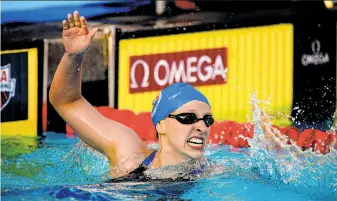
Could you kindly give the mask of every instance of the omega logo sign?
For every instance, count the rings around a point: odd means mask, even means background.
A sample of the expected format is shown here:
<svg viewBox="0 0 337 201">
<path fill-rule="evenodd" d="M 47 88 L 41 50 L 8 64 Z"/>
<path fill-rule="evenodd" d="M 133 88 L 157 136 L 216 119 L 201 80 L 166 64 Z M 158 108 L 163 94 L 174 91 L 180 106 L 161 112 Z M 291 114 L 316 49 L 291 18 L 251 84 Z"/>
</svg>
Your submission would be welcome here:
<svg viewBox="0 0 337 201">
<path fill-rule="evenodd" d="M 185 82 L 197 86 L 205 85 L 224 84 L 227 80 L 227 48 L 218 48 L 216 49 L 211 49 L 179 52 L 159 54 L 155 54 L 138 56 L 131 56 L 130 59 L 129 89 L 130 93 L 142 92 L 159 90 L 177 82 Z"/>
<path fill-rule="evenodd" d="M 311 44 L 311 46 L 312 54 L 306 54 L 302 55 L 301 61 L 303 66 L 312 65 L 319 65 L 327 63 L 330 61 L 328 53 L 324 53 L 320 52 L 321 48 L 321 44 L 319 40 L 314 40 Z"/>
</svg>

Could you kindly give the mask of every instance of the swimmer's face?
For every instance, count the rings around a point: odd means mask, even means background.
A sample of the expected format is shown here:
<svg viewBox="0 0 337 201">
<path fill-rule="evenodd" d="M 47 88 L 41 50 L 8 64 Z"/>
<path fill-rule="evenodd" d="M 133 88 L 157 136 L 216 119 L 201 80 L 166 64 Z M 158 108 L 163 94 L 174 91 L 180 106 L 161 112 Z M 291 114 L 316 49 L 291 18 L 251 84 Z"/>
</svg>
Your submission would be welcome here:
<svg viewBox="0 0 337 201">
<path fill-rule="evenodd" d="M 203 156 L 205 148 L 208 142 L 210 130 L 210 127 L 207 127 L 204 121 L 200 120 L 192 124 L 184 124 L 173 118 L 165 118 L 162 123 L 164 128 L 164 132 L 167 137 L 169 146 L 177 153 L 185 159 L 191 158 L 195 159 L 200 158 Z M 199 101 L 192 101 L 187 103 L 171 114 L 176 115 L 186 113 L 191 113 L 196 114 L 197 118 L 201 118 L 207 115 L 212 115 L 210 107 L 206 103 Z"/>
</svg>

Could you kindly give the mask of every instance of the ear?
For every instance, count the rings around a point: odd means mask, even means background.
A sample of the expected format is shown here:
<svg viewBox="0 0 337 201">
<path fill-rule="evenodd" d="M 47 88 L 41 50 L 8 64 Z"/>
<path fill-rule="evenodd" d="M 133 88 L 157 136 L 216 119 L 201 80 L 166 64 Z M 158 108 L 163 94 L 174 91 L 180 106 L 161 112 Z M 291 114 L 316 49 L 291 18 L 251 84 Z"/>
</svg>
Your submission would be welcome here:
<svg viewBox="0 0 337 201">
<path fill-rule="evenodd" d="M 165 124 L 162 120 L 158 122 L 156 126 L 156 131 L 161 134 L 164 134 L 165 132 Z"/>
</svg>

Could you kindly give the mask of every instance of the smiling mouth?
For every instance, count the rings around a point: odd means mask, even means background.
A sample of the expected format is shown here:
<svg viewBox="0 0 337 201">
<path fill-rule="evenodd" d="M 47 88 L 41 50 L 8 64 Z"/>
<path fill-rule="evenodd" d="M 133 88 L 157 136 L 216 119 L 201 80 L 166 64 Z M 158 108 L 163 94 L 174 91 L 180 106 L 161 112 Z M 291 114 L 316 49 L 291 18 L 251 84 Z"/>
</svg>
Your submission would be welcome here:
<svg viewBox="0 0 337 201">
<path fill-rule="evenodd" d="M 196 137 L 191 137 L 191 138 L 187 140 L 187 143 L 191 148 L 201 150 L 199 149 L 203 149 L 204 142 L 204 138 Z"/>
</svg>

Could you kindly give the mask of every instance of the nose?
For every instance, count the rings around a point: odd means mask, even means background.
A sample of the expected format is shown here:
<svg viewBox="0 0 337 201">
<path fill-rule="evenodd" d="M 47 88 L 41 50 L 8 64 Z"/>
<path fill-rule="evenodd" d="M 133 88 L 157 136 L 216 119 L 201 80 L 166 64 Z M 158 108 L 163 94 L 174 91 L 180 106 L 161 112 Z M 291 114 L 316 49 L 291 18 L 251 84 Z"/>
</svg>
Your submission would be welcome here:
<svg viewBox="0 0 337 201">
<path fill-rule="evenodd" d="M 194 123 L 196 130 L 198 130 L 200 132 L 205 132 L 207 129 L 207 127 L 204 121 L 202 120 L 197 121 L 195 124 Z"/>
</svg>

